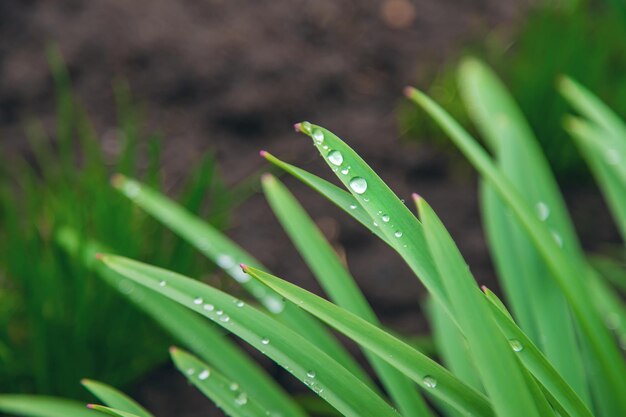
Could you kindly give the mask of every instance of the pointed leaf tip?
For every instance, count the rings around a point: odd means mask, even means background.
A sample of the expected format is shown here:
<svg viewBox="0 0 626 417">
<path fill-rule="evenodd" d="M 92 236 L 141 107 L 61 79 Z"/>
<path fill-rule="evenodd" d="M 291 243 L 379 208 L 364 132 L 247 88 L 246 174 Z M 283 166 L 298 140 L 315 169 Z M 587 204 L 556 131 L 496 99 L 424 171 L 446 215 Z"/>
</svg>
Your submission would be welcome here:
<svg viewBox="0 0 626 417">
<path fill-rule="evenodd" d="M 260 150 L 259 153 L 260 156 L 264 158 L 265 158 L 268 153 L 268 152 L 264 150 Z"/>
<path fill-rule="evenodd" d="M 97 405 L 93 404 L 90 403 L 86 405 L 87 408 L 92 409 Z"/>
<path fill-rule="evenodd" d="M 412 193 L 412 198 L 416 203 L 421 199 L 423 198 L 417 193 Z"/>
<path fill-rule="evenodd" d="M 174 353 L 178 352 L 179 348 L 175 346 L 170 346 L 169 350 L 170 354 L 176 354 Z"/>
<path fill-rule="evenodd" d="M 415 88 L 410 86 L 406 86 L 403 90 L 403 94 L 408 98 L 409 98 L 413 95 L 416 90 Z"/>
<path fill-rule="evenodd" d="M 295 132 L 301 132 L 301 130 L 302 124 L 300 123 L 296 123 L 293 125 Z"/>
<path fill-rule="evenodd" d="M 105 254 L 100 253 L 96 253 L 95 256 L 96 259 L 100 261 L 103 261 L 104 255 Z"/>
<path fill-rule="evenodd" d="M 261 175 L 261 180 L 263 183 L 267 183 L 274 180 L 275 179 L 273 175 L 269 173 L 265 173 Z"/>
<path fill-rule="evenodd" d="M 110 182 L 113 187 L 117 188 L 121 188 L 126 180 L 125 176 L 119 173 L 115 173 L 117 174 L 112 175 L 110 179 Z"/>
</svg>

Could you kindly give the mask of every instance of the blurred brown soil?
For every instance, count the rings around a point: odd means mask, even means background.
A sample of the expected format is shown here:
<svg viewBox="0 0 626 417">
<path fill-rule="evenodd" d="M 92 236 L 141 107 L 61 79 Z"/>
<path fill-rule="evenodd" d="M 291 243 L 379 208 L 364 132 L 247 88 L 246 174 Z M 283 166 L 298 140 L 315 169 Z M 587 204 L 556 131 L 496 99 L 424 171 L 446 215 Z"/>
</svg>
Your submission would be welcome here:
<svg viewBox="0 0 626 417">
<path fill-rule="evenodd" d="M 324 125 L 347 140 L 391 186 L 405 200 L 415 191 L 428 199 L 445 221 L 480 283 L 493 284 L 494 278 L 481 227 L 476 195 L 476 177 L 465 165 L 451 162 L 451 157 L 423 144 L 405 141 L 397 127 L 395 112 L 401 100 L 402 86 L 417 83 L 426 86 L 437 68 L 456 54 L 467 39 L 479 40 L 497 28 L 511 28 L 523 16 L 528 0 L 310 0 L 178 0 L 25 1 L 0 3 L 0 139 L 6 153 L 23 147 L 23 115 L 37 116 L 50 131 L 54 123 L 53 92 L 44 52 L 46 42 L 57 41 L 67 61 L 77 92 L 94 118 L 98 132 L 104 135 L 115 125 L 111 80 L 120 75 L 129 80 L 134 96 L 143 103 L 150 127 L 162 131 L 166 136 L 163 174 L 171 184 L 206 150 L 215 149 L 228 183 L 235 183 L 266 165 L 257 153 L 261 148 L 315 173 L 331 178 L 307 140 L 293 133 L 292 123 L 305 119 Z M 345 250 L 352 273 L 386 324 L 397 330 L 415 334 L 427 331 L 420 305 L 421 286 L 394 254 L 328 202 L 287 177 L 285 181 L 334 243 Z M 315 291 L 320 290 L 273 216 L 262 195 L 254 196 L 236 211 L 231 236 L 278 274 Z M 163 416 L 203 416 L 220 414 L 168 367 L 156 371 L 136 388 L 136 397 Z M 576 186 L 570 193 L 577 217 L 604 215 L 596 195 Z M 613 237 L 610 226 L 585 231 L 602 241 Z M 281 379 L 290 379 L 275 367 L 271 370 Z"/>
</svg>

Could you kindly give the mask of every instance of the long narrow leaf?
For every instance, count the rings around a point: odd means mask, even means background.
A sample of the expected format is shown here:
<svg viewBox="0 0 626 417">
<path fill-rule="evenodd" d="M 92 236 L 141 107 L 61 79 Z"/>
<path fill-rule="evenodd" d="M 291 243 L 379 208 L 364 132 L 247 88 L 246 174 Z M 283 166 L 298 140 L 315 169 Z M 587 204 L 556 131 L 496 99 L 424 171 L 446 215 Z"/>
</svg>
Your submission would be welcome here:
<svg viewBox="0 0 626 417">
<path fill-rule="evenodd" d="M 90 392 L 109 407 L 132 413 L 140 417 L 154 417 L 146 409 L 131 398 L 114 388 L 101 382 L 84 379 L 81 382 Z"/>
<path fill-rule="evenodd" d="M 256 298 L 271 312 L 277 315 L 277 319 L 315 344 L 370 386 L 375 387 L 366 374 L 335 338 L 314 319 L 290 305 L 285 305 L 279 296 L 266 287 L 250 278 L 240 270 L 239 264 L 243 263 L 265 269 L 260 262 L 219 231 L 188 212 L 174 202 L 136 181 L 117 174 L 112 181 L 113 185 L 140 207 L 199 250 L 243 286 L 250 294 Z"/>
<path fill-rule="evenodd" d="M 324 289 L 336 303 L 371 323 L 380 326 L 378 319 L 352 277 L 325 238 L 296 200 L 282 184 L 271 175 L 266 175 L 262 181 L 264 190 L 271 207 L 294 244 Z M 366 356 L 381 378 L 382 382 L 402 413 L 408 416 L 429 416 L 430 412 L 415 388 L 415 384 L 377 356 L 365 351 Z"/>
<path fill-rule="evenodd" d="M 494 415 L 485 397 L 453 376 L 450 372 L 429 358 L 400 340 L 353 314 L 309 292 L 276 277 L 255 268 L 245 267 L 247 273 L 269 286 L 301 308 L 305 309 L 367 349 L 376 354 L 414 381 L 429 394 L 446 402 L 468 416 L 489 416 Z"/>
<path fill-rule="evenodd" d="M 303 337 L 271 317 L 231 296 L 207 285 L 175 273 L 124 258 L 110 255 L 104 255 L 100 258 L 107 266 L 135 282 L 161 294 L 194 311 L 203 315 L 239 337 L 286 369 L 346 416 L 363 417 L 399 416 L 396 412 L 374 392 L 339 363 Z"/>
<path fill-rule="evenodd" d="M 189 354 L 173 347 L 170 352 L 174 363 L 179 370 L 186 376 L 189 381 L 228 415 L 232 417 L 265 417 L 273 415 L 278 411 L 264 409 L 257 401 L 255 397 L 250 397 L 246 391 L 240 389 L 238 382 L 229 379 L 196 358 Z"/>
<path fill-rule="evenodd" d="M 0 397 L 0 411 L 11 414 L 28 417 L 94 417 L 94 413 L 88 410 L 84 403 L 59 398 L 33 395 L 17 394 L 2 394 Z"/>
</svg>

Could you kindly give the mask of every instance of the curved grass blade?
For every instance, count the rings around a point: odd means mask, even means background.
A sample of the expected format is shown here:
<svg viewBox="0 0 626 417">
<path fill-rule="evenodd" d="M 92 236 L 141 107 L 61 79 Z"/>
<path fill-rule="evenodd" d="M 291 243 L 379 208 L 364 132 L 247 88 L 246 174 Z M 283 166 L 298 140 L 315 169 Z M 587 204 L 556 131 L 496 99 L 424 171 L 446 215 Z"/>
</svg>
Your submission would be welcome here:
<svg viewBox="0 0 626 417">
<path fill-rule="evenodd" d="M 304 170 L 280 160 L 266 151 L 262 151 L 261 156 L 274 165 L 282 169 L 298 179 L 316 191 L 350 215 L 373 233 L 385 241 L 387 241 L 380 228 L 374 226 L 372 219 L 354 196 L 331 183 Z"/>
<path fill-rule="evenodd" d="M 94 413 L 87 409 L 84 403 L 70 400 L 52 397 L 20 394 L 2 394 L 0 397 L 0 411 L 16 415 L 28 417 L 93 417 Z"/>
<path fill-rule="evenodd" d="M 253 280 L 241 271 L 239 264 L 243 263 L 266 269 L 260 262 L 219 231 L 184 209 L 171 200 L 136 181 L 117 174 L 112 180 L 113 185 L 137 205 L 204 254 L 238 282 L 269 311 L 275 314 L 276 318 L 300 334 L 337 360 L 347 369 L 375 390 L 375 386 L 365 372 L 338 341 L 316 320 L 293 306 L 285 304 L 277 294 L 261 284 Z"/>
<path fill-rule="evenodd" d="M 344 266 L 338 256 L 311 219 L 286 187 L 274 177 L 268 174 L 262 178 L 263 189 L 273 211 L 301 255 L 324 289 L 336 303 L 376 326 L 380 326 L 379 320 L 356 284 L 354 279 Z M 425 403 L 417 391 L 414 383 L 377 356 L 367 351 L 363 351 L 380 377 L 383 384 L 403 415 L 412 416 L 427 416 L 431 415 Z"/>
<path fill-rule="evenodd" d="M 353 314 L 309 292 L 283 280 L 257 269 L 250 267 L 244 267 L 245 271 L 255 278 L 269 286 L 289 300 L 317 317 L 370 351 L 376 354 L 417 383 L 425 392 L 446 402 L 467 416 L 493 416 L 492 411 L 487 400 L 484 396 L 455 378 L 452 374 L 440 365 L 400 340 Z"/>
<path fill-rule="evenodd" d="M 573 417 L 593 417 L 588 407 L 568 383 L 563 378 L 548 359 L 516 324 L 504 305 L 498 297 L 487 288 L 483 287 L 485 296 L 500 329 L 512 346 L 518 357 L 527 369 L 535 376 L 542 387 L 549 395 L 553 404 L 557 403 L 566 415 Z"/>
<path fill-rule="evenodd" d="M 431 258 L 428 254 L 421 225 L 417 218 L 358 154 L 339 138 L 325 128 L 306 122 L 295 125 L 299 131 L 311 137 L 314 145 L 337 177 L 360 204 L 370 217 L 392 248 L 398 252 L 434 297 L 448 310 L 447 298 Z"/>
<path fill-rule="evenodd" d="M 626 145 L 626 124 L 605 104 L 597 97 L 570 77 L 561 77 L 558 83 L 558 88 L 560 92 L 569 102 L 578 111 L 610 134 L 622 140 L 621 144 L 617 144 L 623 149 Z"/>
<path fill-rule="evenodd" d="M 268 410 L 262 407 L 253 397 L 249 397 L 245 391 L 239 389 L 239 384 L 221 374 L 196 358 L 189 354 L 176 348 L 170 350 L 174 365 L 186 376 L 188 380 L 206 396 L 212 400 L 223 412 L 232 417 L 264 417 L 275 415 L 276 410 Z"/>
<path fill-rule="evenodd" d="M 468 348 L 467 343 L 463 335 L 458 328 L 447 315 L 438 303 L 433 302 L 430 299 L 428 303 L 429 322 L 432 327 L 434 337 L 438 352 L 443 361 L 444 365 L 457 377 L 465 383 L 480 392 L 484 392 L 477 370 Z"/>
<path fill-rule="evenodd" d="M 352 417 L 398 417 L 397 413 L 373 391 L 336 361 L 302 336 L 269 316 L 237 299 L 214 288 L 178 274 L 128 259 L 111 255 L 104 255 L 100 258 L 110 268 L 135 282 L 161 294 L 194 311 L 203 315 L 222 327 L 241 338 L 286 369 L 343 414 Z"/>
<path fill-rule="evenodd" d="M 87 379 L 83 379 L 80 383 L 101 401 L 110 407 L 134 414 L 139 417 L 153 417 L 153 415 L 131 398 L 118 390 L 106 384 L 100 382 Z"/>
<path fill-rule="evenodd" d="M 96 254 L 104 252 L 105 248 L 91 241 L 81 242 L 76 233 L 66 227 L 58 232 L 57 239 L 63 248 L 85 264 L 87 268 L 94 271 L 114 288 L 124 288 L 128 291 L 122 291 L 128 298 L 157 322 L 180 343 L 197 354 L 201 359 L 207 362 L 231 379 L 238 379 L 243 389 L 258 400 L 265 408 L 275 410 L 286 416 L 305 417 L 303 411 L 281 387 L 255 362 L 238 346 L 226 337 L 221 329 L 194 313 L 161 295 L 134 283 L 125 277 L 106 267 L 96 260 Z M 115 408 L 123 408 L 115 404 Z M 100 398 L 106 403 L 106 399 Z"/>
<path fill-rule="evenodd" d="M 91 410 L 98 411 L 105 414 L 117 417 L 140 417 L 132 413 L 127 412 L 113 408 L 100 405 L 92 404 L 88 404 L 87 407 Z"/>
<path fill-rule="evenodd" d="M 468 342 L 469 348 L 486 391 L 490 399 L 496 415 L 511 417 L 539 417 L 540 414 L 529 387 L 525 380 L 524 369 L 520 367 L 508 342 L 502 335 L 492 317 L 490 310 L 466 264 L 451 237 L 436 214 L 424 199 L 417 197 L 417 204 L 424 230 L 426 241 L 448 295 L 454 313 Z"/>
<path fill-rule="evenodd" d="M 493 164 L 488 155 L 464 129 L 447 113 L 443 109 L 424 94 L 414 89 L 409 89 L 408 97 L 425 109 L 446 132 L 484 178 L 492 184 L 500 196 L 504 200 L 526 229 L 539 252 L 551 271 L 551 276 L 556 279 L 569 302 L 581 327 L 582 332 L 588 341 L 592 354 L 597 360 L 601 370 L 594 381 L 594 388 L 600 390 L 612 399 L 614 415 L 626 414 L 626 398 L 623 394 L 626 390 L 626 367 L 619 351 L 610 334 L 604 326 L 603 321 L 590 298 L 583 276 L 593 273 L 585 261 L 562 251 L 558 242 L 546 227 L 534 215 L 532 210 L 509 182 Z"/>
<path fill-rule="evenodd" d="M 626 160 L 626 153 L 621 155 L 607 143 L 607 134 L 583 120 L 573 117 L 568 117 L 564 124 L 565 128 L 573 138 L 581 153 L 586 160 L 608 204 L 622 237 L 626 242 L 626 167 L 619 161 Z"/>
<path fill-rule="evenodd" d="M 461 65 L 459 72 L 459 83 L 464 101 L 474 122 L 494 153 L 499 168 L 531 206 L 536 208 L 537 217 L 563 242 L 563 250 L 581 256 L 582 252 L 576 238 L 573 226 L 555 179 L 532 131 L 519 108 L 497 76 L 484 64 L 474 59 L 466 59 Z M 485 184 L 483 198 L 487 230 L 491 243 L 491 251 L 499 268 L 499 276 L 510 290 L 506 293 L 516 308 L 533 316 L 529 317 L 522 315 L 522 324 L 530 320 L 531 335 L 557 369 L 589 405 L 590 401 L 582 358 L 571 315 L 567 302 L 555 280 L 545 278 L 549 270 L 518 219 L 508 216 L 506 207 L 489 184 Z M 490 218 L 499 218 L 496 225 Z"/>
</svg>

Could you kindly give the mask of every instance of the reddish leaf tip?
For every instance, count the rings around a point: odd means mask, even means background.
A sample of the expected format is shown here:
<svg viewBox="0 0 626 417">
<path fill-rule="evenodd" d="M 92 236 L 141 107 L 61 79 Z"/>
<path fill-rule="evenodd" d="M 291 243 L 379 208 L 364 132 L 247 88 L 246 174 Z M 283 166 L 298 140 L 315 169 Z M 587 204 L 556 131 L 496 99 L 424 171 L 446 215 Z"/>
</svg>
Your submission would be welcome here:
<svg viewBox="0 0 626 417">
<path fill-rule="evenodd" d="M 119 173 L 115 173 L 117 174 L 112 175 L 110 179 L 110 182 L 112 186 L 116 188 L 120 188 L 126 180 L 125 176 Z"/>
<path fill-rule="evenodd" d="M 95 404 L 92 404 L 90 403 L 86 405 L 87 408 L 92 409 L 95 407 Z"/>
<path fill-rule="evenodd" d="M 96 253 L 95 256 L 96 259 L 99 260 L 103 260 L 104 255 L 101 253 Z"/>
<path fill-rule="evenodd" d="M 294 123 L 294 128 L 295 132 L 301 132 L 301 123 L 296 123 L 295 125 Z"/>
<path fill-rule="evenodd" d="M 240 268 L 241 268 L 243 272 L 247 273 L 248 271 L 247 272 L 248 266 L 246 264 L 242 263 L 240 263 Z"/>
<path fill-rule="evenodd" d="M 423 198 L 417 193 L 412 193 L 412 199 L 416 202 L 417 202 Z"/>
<path fill-rule="evenodd" d="M 486 293 L 488 292 L 488 288 L 484 285 L 481 285 L 480 287 L 483 292 Z"/>
<path fill-rule="evenodd" d="M 268 152 L 264 150 L 260 150 L 262 151 L 259 151 L 259 155 L 264 158 L 266 158 L 266 157 L 268 153 Z"/>
<path fill-rule="evenodd" d="M 410 98 L 416 90 L 416 89 L 410 86 L 405 86 L 403 90 L 403 94 L 408 98 Z"/>
<path fill-rule="evenodd" d="M 174 346 L 170 346 L 169 351 L 169 352 L 173 354 L 177 352 L 179 350 L 178 347 Z"/>
</svg>

